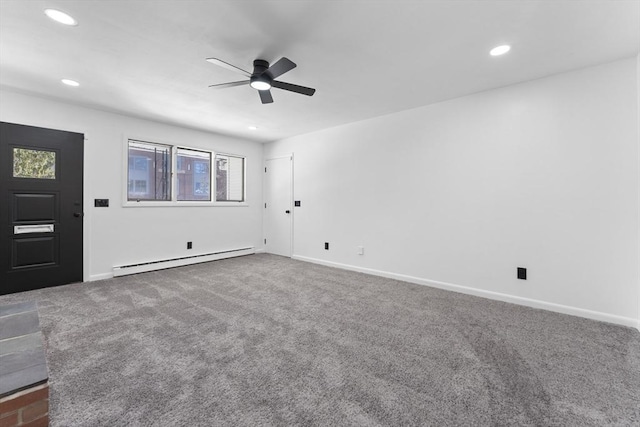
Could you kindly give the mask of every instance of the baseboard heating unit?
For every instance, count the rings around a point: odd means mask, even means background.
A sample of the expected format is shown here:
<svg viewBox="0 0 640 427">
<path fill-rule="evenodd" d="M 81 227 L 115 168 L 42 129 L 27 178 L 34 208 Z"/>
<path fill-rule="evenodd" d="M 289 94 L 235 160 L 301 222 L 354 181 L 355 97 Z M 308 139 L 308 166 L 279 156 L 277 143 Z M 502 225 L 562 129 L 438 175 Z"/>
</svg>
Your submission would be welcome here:
<svg viewBox="0 0 640 427">
<path fill-rule="evenodd" d="M 145 272 L 175 267 L 235 257 L 240 256 L 255 254 L 255 247 L 236 249 L 195 255 L 161 260 L 142 262 L 127 265 L 113 266 L 113 276 L 115 277 Z"/>
</svg>

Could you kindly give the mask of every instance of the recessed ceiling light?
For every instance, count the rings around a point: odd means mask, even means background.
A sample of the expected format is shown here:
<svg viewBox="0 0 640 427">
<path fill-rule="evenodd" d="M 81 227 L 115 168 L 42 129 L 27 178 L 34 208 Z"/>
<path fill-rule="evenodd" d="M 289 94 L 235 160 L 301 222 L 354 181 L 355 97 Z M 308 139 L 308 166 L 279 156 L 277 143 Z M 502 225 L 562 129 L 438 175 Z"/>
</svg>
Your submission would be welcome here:
<svg viewBox="0 0 640 427">
<path fill-rule="evenodd" d="M 508 52 L 512 48 L 508 45 L 500 45 L 502 46 L 493 47 L 495 48 L 491 49 L 490 54 L 492 56 L 499 56 L 504 54 Z"/>
<path fill-rule="evenodd" d="M 259 128 L 256 126 L 249 126 L 248 129 L 252 130 L 256 130 Z"/>
<path fill-rule="evenodd" d="M 68 79 L 63 79 L 60 81 L 66 85 L 76 87 L 80 85 L 77 81 L 72 80 Z"/>
<path fill-rule="evenodd" d="M 45 13 L 49 18 L 65 25 L 74 26 L 78 25 L 77 21 L 69 15 L 61 11 L 54 9 L 45 9 Z"/>
</svg>

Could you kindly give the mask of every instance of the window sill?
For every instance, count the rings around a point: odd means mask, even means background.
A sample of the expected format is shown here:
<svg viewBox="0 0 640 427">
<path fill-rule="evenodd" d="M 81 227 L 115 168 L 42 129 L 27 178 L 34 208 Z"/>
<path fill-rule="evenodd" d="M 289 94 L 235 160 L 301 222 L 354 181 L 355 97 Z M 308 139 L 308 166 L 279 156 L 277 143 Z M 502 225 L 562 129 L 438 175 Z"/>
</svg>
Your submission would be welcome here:
<svg viewBox="0 0 640 427">
<path fill-rule="evenodd" d="M 249 207 L 248 202 L 208 202 L 186 201 L 176 202 L 178 201 L 142 201 L 138 202 L 132 201 L 125 201 L 121 206 L 125 208 L 160 207 Z"/>
</svg>

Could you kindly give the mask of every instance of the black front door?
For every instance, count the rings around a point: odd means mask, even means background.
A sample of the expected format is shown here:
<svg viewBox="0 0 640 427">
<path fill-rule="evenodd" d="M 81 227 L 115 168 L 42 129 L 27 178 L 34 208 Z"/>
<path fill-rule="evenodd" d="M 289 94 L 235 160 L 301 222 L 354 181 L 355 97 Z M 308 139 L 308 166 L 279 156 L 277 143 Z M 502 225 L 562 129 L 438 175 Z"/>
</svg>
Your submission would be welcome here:
<svg viewBox="0 0 640 427">
<path fill-rule="evenodd" d="M 83 152 L 84 136 L 81 134 L 1 122 L 0 129 L 0 295 L 81 281 L 83 277 Z"/>
</svg>

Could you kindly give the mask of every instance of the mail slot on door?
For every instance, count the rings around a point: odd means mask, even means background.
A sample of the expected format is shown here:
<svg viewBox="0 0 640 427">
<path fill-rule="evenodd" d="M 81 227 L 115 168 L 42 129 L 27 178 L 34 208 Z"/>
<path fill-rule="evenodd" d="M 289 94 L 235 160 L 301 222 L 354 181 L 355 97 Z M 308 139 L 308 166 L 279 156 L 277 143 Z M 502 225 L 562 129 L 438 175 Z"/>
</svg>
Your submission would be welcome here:
<svg viewBox="0 0 640 427">
<path fill-rule="evenodd" d="M 14 234 L 37 233 L 47 233 L 54 232 L 54 224 L 42 224 L 38 225 L 28 225 L 14 226 Z"/>
</svg>

